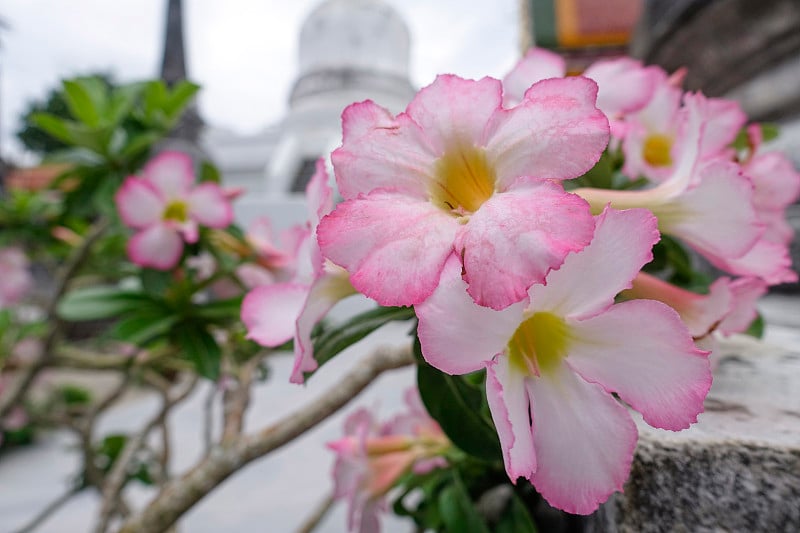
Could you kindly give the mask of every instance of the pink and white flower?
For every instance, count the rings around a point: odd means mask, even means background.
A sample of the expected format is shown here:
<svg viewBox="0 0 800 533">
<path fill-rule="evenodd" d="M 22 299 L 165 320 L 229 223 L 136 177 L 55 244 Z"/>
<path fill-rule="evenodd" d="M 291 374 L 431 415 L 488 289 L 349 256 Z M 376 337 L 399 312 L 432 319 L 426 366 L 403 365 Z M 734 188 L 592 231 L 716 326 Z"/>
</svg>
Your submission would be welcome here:
<svg viewBox="0 0 800 533">
<path fill-rule="evenodd" d="M 681 108 L 682 91 L 679 86 L 682 78 L 681 72 L 669 77 L 664 71 L 655 67 L 648 67 L 653 69 L 650 80 L 654 82 L 654 91 L 646 106 L 637 112 L 625 115 L 623 151 L 625 156 L 624 172 L 631 180 L 643 176 L 658 184 L 672 175 L 676 164 L 682 157 L 681 150 L 687 148 L 680 138 L 685 134 L 686 115 Z M 746 121 L 746 115 L 737 101 L 715 98 L 705 99 L 703 107 L 703 131 L 697 148 L 699 159 L 705 161 L 723 158 L 729 159 L 733 152 L 730 145 Z"/>
<path fill-rule="evenodd" d="M 462 374 L 487 368 L 486 394 L 502 447 L 506 470 L 512 481 L 525 476 L 553 506 L 573 513 L 589 514 L 614 491 L 620 489 L 628 476 L 638 430 L 625 407 L 612 396 L 613 392 L 641 414 L 649 425 L 672 430 L 685 429 L 696 420 L 712 381 L 706 352 L 699 351 L 677 313 L 660 301 L 636 300 L 614 304 L 614 298 L 652 257 L 651 248 L 659 238 L 654 216 L 642 208 L 622 212 L 606 209 L 598 218 L 592 243 L 579 252 L 568 255 L 560 269 L 549 272 L 545 285 L 534 285 L 528 292 L 529 298 L 499 312 L 475 305 L 467 295 L 457 258 L 449 259 L 438 288 L 428 300 L 416 307 L 422 352 L 428 363 L 450 374 Z"/>
<path fill-rule="evenodd" d="M 310 241 L 313 237 L 308 224 L 302 225 L 296 225 L 281 232 L 278 239 L 274 236 L 271 221 L 265 217 L 260 217 L 249 226 L 245 237 L 256 253 L 255 261 L 244 263 L 236 269 L 237 276 L 248 289 L 253 289 L 260 286 L 289 281 L 308 274 L 303 271 L 298 272 L 298 268 L 310 262 L 308 257 Z"/>
<path fill-rule="evenodd" d="M 446 462 L 441 455 L 450 447 L 450 443 L 436 422 L 430 418 L 421 403 L 417 389 L 408 389 L 404 397 L 409 411 L 399 415 L 389 422 L 379 425 L 368 410 L 362 408 L 350 415 L 345 422 L 345 437 L 327 444 L 337 455 L 333 471 L 335 498 L 348 500 L 348 531 L 362 533 L 376 533 L 380 531 L 379 514 L 387 509 L 383 498 L 401 476 L 410 471 L 421 474 L 438 467 L 446 466 Z"/>
<path fill-rule="evenodd" d="M 31 289 L 33 285 L 33 278 L 29 269 L 29 262 L 27 257 L 21 249 L 16 247 L 0 248 L 0 309 L 7 308 L 20 302 Z"/>
<path fill-rule="evenodd" d="M 128 176 L 115 196 L 115 202 L 123 222 L 129 227 L 139 230 L 128 243 L 127 249 L 130 259 L 139 266 L 165 270 L 169 270 L 177 265 L 182 254 L 184 242 L 193 243 L 197 241 L 200 225 L 212 228 L 225 228 L 232 222 L 233 216 L 232 208 L 222 189 L 216 183 L 203 183 L 196 186 L 192 160 L 188 155 L 178 152 L 162 152 L 145 166 L 142 177 Z"/>
<path fill-rule="evenodd" d="M 735 258 L 710 258 L 715 266 L 737 275 L 759 277 L 771 285 L 797 281 L 798 275 L 793 269 L 788 247 L 794 235 L 793 228 L 786 222 L 786 209 L 800 197 L 800 175 L 785 155 L 779 152 L 765 152 L 761 149 L 762 141 L 761 127 L 754 123 L 747 129 L 750 147 L 750 153 L 742 165 L 744 174 L 750 178 L 754 187 L 753 202 L 759 221 L 765 226 L 764 233 L 756 243 L 745 255 Z"/>
<path fill-rule="evenodd" d="M 585 78 L 551 79 L 540 81 L 528 89 L 521 104 L 507 109 L 502 106 L 503 90 L 500 81 L 490 78 L 468 80 L 445 74 L 417 94 L 404 113 L 395 116 L 370 101 L 350 105 L 343 113 L 343 145 L 332 154 L 337 183 L 345 201 L 321 221 L 317 234 L 322 254 L 349 271 L 352 286 L 382 305 L 412 305 L 424 301 L 436 287 L 444 264 L 453 252 L 460 258 L 470 294 L 478 304 L 501 309 L 521 299 L 532 284 L 541 283 L 549 270 L 558 267 L 568 253 L 581 249 L 591 238 L 591 218 L 583 201 L 565 192 L 556 181 L 581 176 L 597 162 L 608 141 L 608 122 L 595 105 L 597 84 Z"/>
<path fill-rule="evenodd" d="M 545 49 L 532 47 L 526 53 L 515 65 L 502 80 L 504 95 L 504 106 L 512 107 L 522 101 L 527 90 L 536 83 L 543 80 L 553 78 L 563 78 L 566 74 L 566 62 L 562 56 L 554 52 Z"/>
<path fill-rule="evenodd" d="M 599 213 L 609 204 L 616 209 L 647 208 L 657 216 L 660 232 L 682 239 L 712 262 L 730 260 L 743 257 L 752 249 L 764 231 L 753 204 L 753 185 L 736 163 L 719 159 L 704 161 L 700 149 L 706 125 L 706 99 L 700 94 L 685 96 L 684 127 L 676 153 L 681 154 L 668 179 L 652 188 L 643 190 L 613 190 L 584 188 L 573 191 L 589 202 L 594 213 Z"/>
<path fill-rule="evenodd" d="M 301 264 L 297 266 L 300 272 L 310 271 L 304 276 L 298 276 L 290 281 L 260 286 L 249 292 L 242 303 L 241 318 L 249 332 L 247 337 L 264 346 L 277 347 L 294 338 L 295 362 L 290 381 L 294 383 L 304 383 L 304 373 L 317 369 L 319 363 L 314 359 L 311 335 L 314 326 L 341 300 L 356 293 L 350 282 L 348 273 L 340 267 L 322 257 L 315 239 L 307 239 L 308 252 L 298 261 L 310 263 L 311 269 Z M 331 211 L 333 202 L 324 160 L 320 159 L 306 190 L 310 210 L 308 227 L 312 236 L 321 218 Z"/>
<path fill-rule="evenodd" d="M 707 294 L 700 294 L 678 287 L 649 274 L 640 272 L 633 281 L 631 288 L 622 292 L 622 296 L 627 299 L 649 299 L 661 301 L 674 309 L 685 323 L 694 339 L 698 340 L 712 333 L 717 332 L 728 335 L 745 331 L 757 316 L 756 301 L 767 292 L 767 285 L 759 278 L 741 278 L 733 280 L 727 277 L 720 277 L 712 283 Z"/>
<path fill-rule="evenodd" d="M 649 103 L 663 72 L 659 67 L 653 66 L 644 67 L 640 61 L 624 57 L 611 60 L 601 60 L 591 65 L 582 75 L 595 81 L 598 86 L 597 107 L 606 114 L 612 124 L 612 133 L 623 126 L 621 119 L 626 115 L 640 111 Z M 547 78 L 562 78 L 566 76 L 566 63 L 561 55 L 541 48 L 531 48 L 503 79 L 504 101 L 507 107 L 523 100 L 525 92 L 534 84 Z"/>
</svg>

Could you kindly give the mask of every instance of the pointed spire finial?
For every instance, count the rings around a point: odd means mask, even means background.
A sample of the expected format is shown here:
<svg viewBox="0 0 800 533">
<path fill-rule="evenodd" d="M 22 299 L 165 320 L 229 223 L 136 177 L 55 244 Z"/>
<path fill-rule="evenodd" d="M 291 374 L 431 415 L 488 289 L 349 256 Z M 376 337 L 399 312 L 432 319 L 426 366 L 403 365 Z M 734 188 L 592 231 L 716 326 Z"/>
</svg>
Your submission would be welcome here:
<svg viewBox="0 0 800 533">
<path fill-rule="evenodd" d="M 186 67 L 183 32 L 183 21 L 182 0 L 168 0 L 167 13 L 165 28 L 165 34 L 164 49 L 161 68 L 161 78 L 170 85 L 172 85 L 182 80 L 186 79 Z"/>
<path fill-rule="evenodd" d="M 183 19 L 182 0 L 168 0 L 165 28 L 164 47 L 161 69 L 161 78 L 170 86 L 187 79 L 186 58 L 183 31 Z M 203 125 L 202 119 L 199 115 L 196 105 L 192 103 L 181 118 L 169 138 L 180 139 L 196 144 Z"/>
</svg>

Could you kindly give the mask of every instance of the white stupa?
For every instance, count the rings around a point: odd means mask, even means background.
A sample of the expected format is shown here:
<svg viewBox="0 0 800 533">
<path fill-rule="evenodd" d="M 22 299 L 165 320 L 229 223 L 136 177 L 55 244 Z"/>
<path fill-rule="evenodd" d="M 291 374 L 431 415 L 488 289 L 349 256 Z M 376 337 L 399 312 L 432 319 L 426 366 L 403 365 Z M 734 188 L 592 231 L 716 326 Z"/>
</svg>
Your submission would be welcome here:
<svg viewBox="0 0 800 533">
<path fill-rule="evenodd" d="M 299 47 L 299 74 L 291 92 L 288 113 L 281 122 L 254 136 L 240 136 L 218 130 L 209 130 L 202 142 L 221 170 L 228 185 L 244 187 L 251 198 L 256 195 L 268 198 L 277 198 L 303 191 L 313 171 L 315 159 L 326 156 L 341 143 L 341 113 L 346 106 L 354 102 L 370 99 L 394 112 L 403 110 L 415 93 L 409 79 L 410 36 L 407 26 L 398 13 L 383 0 L 325 0 L 313 10 L 302 25 Z"/>
</svg>

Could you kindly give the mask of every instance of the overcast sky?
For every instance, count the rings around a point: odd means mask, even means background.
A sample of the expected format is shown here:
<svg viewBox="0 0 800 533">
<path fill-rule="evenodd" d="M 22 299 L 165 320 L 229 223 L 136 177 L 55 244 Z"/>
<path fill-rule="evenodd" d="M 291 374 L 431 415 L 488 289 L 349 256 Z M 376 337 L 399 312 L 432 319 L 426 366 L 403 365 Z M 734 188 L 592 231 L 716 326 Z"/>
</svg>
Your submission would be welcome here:
<svg viewBox="0 0 800 533">
<path fill-rule="evenodd" d="M 108 70 L 121 82 L 155 77 L 160 67 L 166 0 L 3 0 L 0 15 L 10 28 L 0 35 L 0 129 L 3 154 L 19 153 L 19 146 L 12 134 L 19 126 L 18 117 L 28 101 L 40 99 L 64 77 Z M 184 0 L 185 31 L 190 77 L 204 86 L 199 99 L 201 114 L 208 123 L 242 132 L 254 132 L 278 120 L 285 112 L 288 95 L 297 70 L 298 29 L 307 15 L 322 0 Z M 438 72 L 451 72 L 467 77 L 500 76 L 514 64 L 518 51 L 518 0 L 385 0 L 394 6 L 406 20 L 412 35 L 411 68 L 412 82 L 420 87 L 430 82 Z"/>
</svg>

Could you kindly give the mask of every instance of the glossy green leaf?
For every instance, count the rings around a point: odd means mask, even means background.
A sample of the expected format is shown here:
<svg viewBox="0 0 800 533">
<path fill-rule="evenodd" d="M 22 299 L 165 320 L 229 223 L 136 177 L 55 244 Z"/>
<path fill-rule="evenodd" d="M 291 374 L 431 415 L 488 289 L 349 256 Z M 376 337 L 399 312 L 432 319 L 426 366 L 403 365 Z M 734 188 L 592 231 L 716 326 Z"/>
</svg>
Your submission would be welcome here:
<svg viewBox="0 0 800 533">
<path fill-rule="evenodd" d="M 65 80 L 63 83 L 65 96 L 71 115 L 90 127 L 95 127 L 99 125 L 101 116 L 98 104 L 95 100 L 98 95 L 92 95 L 90 87 L 87 85 L 91 82 L 83 80 Z"/>
<path fill-rule="evenodd" d="M 765 323 L 762 315 L 759 313 L 744 333 L 747 335 L 752 336 L 759 339 L 763 338 L 765 326 Z"/>
<path fill-rule="evenodd" d="M 194 315 L 208 320 L 233 319 L 238 319 L 240 315 L 241 305 L 243 297 L 239 296 L 234 298 L 222 300 L 215 300 L 203 305 L 196 306 L 192 311 Z"/>
<path fill-rule="evenodd" d="M 379 307 L 354 316 L 344 323 L 322 328 L 321 332 L 314 336 L 313 340 L 314 348 L 314 356 L 320 367 L 339 353 L 389 322 L 410 320 L 415 317 L 413 308 L 407 307 Z"/>
<path fill-rule="evenodd" d="M 457 472 L 453 471 L 453 482 L 439 493 L 439 511 L 448 533 L 490 533 L 489 529 L 478 512 Z"/>
<path fill-rule="evenodd" d="M 140 346 L 159 337 L 166 336 L 181 318 L 176 315 L 170 314 L 167 309 L 151 308 L 149 312 L 144 310 L 136 312 L 119 320 L 112 328 L 109 334 L 114 339 Z"/>
<path fill-rule="evenodd" d="M 491 461 L 501 459 L 501 452 L 495 428 L 484 412 L 483 407 L 485 394 L 483 388 L 470 384 L 463 376 L 452 376 L 439 371 L 420 359 L 417 370 L 417 383 L 423 403 L 430 414 L 440 425 L 449 438 L 458 448 L 475 457 Z M 415 349 L 419 355 L 418 340 L 415 344 Z"/>
<path fill-rule="evenodd" d="M 204 161 L 201 165 L 200 172 L 200 182 L 204 182 L 221 183 L 221 176 L 218 168 L 214 165 L 208 162 Z"/>
<path fill-rule="evenodd" d="M 57 314 L 61 319 L 71 321 L 82 321 L 103 319 L 114 317 L 126 312 L 140 308 L 144 304 L 151 301 L 147 295 L 137 291 L 123 290 L 117 287 L 102 286 L 104 287 L 91 287 L 73 290 L 68 293 L 62 298 L 57 307 Z"/>
<path fill-rule="evenodd" d="M 110 124 L 119 124 L 128 116 L 140 95 L 144 87 L 143 83 L 132 83 L 117 88 L 113 91 L 104 114 L 105 121 Z"/>
<path fill-rule="evenodd" d="M 173 120 L 177 118 L 191 101 L 199 90 L 199 86 L 193 83 L 186 81 L 180 81 L 169 93 L 163 105 L 163 110 L 168 117 Z"/>
<path fill-rule="evenodd" d="M 185 322 L 178 325 L 172 330 L 173 341 L 182 349 L 184 357 L 193 362 L 198 374 L 215 382 L 220 376 L 221 349 L 211 334 L 203 327 L 197 324 Z"/>
<path fill-rule="evenodd" d="M 48 134 L 65 143 L 75 144 L 69 129 L 67 128 L 66 121 L 50 113 L 41 112 L 39 113 L 35 113 L 31 118 L 34 124 L 43 130 Z"/>
<path fill-rule="evenodd" d="M 150 149 L 153 144 L 160 140 L 163 136 L 161 133 L 153 132 L 146 132 L 128 138 L 126 143 L 119 151 L 119 156 L 126 160 L 137 157 Z"/>
</svg>

